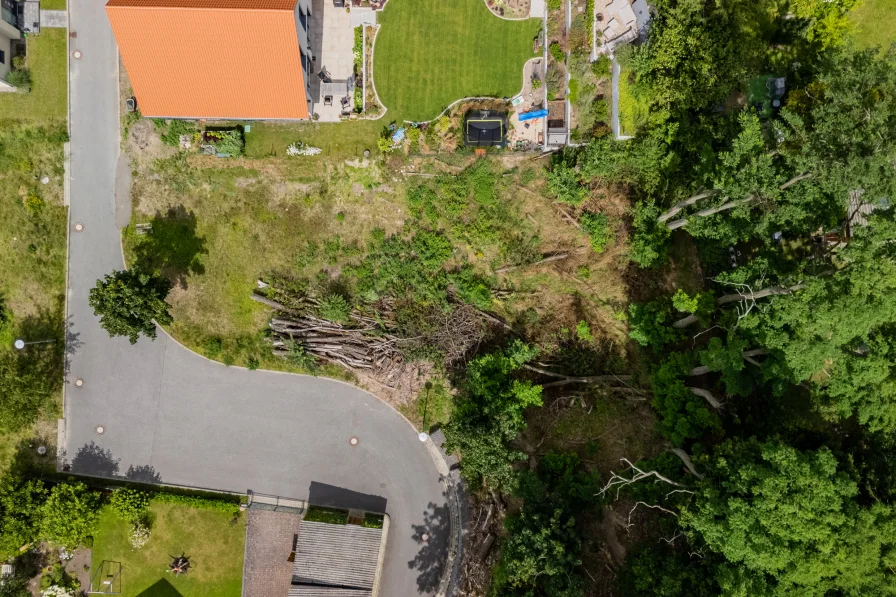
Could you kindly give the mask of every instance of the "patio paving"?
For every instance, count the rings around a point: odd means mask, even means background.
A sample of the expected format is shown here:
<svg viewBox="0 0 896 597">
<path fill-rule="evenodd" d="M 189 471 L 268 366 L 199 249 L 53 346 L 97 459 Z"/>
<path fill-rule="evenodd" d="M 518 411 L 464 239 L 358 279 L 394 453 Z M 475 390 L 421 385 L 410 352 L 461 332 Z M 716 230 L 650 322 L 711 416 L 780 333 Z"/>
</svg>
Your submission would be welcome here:
<svg viewBox="0 0 896 597">
<path fill-rule="evenodd" d="M 334 7 L 332 0 L 313 0 L 312 5 L 311 27 L 309 32 L 312 51 L 316 59 L 313 65 L 311 79 L 311 96 L 313 103 L 313 112 L 318 113 L 320 122 L 339 121 L 342 110 L 339 96 L 333 98 L 333 105 L 325 106 L 323 102 L 322 85 L 317 73 L 325 68 L 334 82 L 344 81 L 353 77 L 354 67 L 354 57 L 353 53 L 354 37 L 351 14 L 343 7 Z M 348 98 L 353 99 L 351 93 Z"/>
<path fill-rule="evenodd" d="M 293 548 L 301 519 L 299 515 L 270 511 L 250 509 L 247 512 L 247 528 L 242 597 L 286 597 L 292 578 L 294 564 L 286 560 Z"/>
</svg>

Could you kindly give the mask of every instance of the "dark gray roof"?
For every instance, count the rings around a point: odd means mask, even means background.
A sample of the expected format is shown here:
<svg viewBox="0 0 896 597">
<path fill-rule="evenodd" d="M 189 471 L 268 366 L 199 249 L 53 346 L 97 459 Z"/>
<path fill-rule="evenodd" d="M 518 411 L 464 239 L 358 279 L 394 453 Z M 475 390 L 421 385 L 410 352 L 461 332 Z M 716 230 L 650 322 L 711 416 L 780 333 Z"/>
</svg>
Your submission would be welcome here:
<svg viewBox="0 0 896 597">
<path fill-rule="evenodd" d="M 313 586 L 305 585 L 291 588 L 288 593 L 288 597 L 372 597 L 372 591 L 367 589 L 349 589 L 320 586 Z"/>
<path fill-rule="evenodd" d="M 303 521 L 299 527 L 292 584 L 325 585 L 366 589 L 372 589 L 375 579 L 382 536 L 382 529 L 367 528 L 355 525 L 342 525 Z M 315 593 L 298 593 L 304 597 Z"/>
</svg>

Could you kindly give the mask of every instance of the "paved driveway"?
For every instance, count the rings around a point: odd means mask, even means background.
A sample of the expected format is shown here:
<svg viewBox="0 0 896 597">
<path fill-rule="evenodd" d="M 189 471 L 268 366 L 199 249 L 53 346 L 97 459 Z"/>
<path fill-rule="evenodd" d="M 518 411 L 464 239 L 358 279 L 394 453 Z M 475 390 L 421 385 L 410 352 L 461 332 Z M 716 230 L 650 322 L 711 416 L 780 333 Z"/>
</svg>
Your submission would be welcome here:
<svg viewBox="0 0 896 597">
<path fill-rule="evenodd" d="M 228 368 L 191 353 L 160 331 L 157 341 L 142 339 L 133 347 L 124 339 L 111 339 L 100 327 L 87 302 L 88 291 L 103 274 L 123 267 L 119 231 L 115 224 L 115 172 L 119 151 L 117 49 L 100 0 L 70 0 L 71 51 L 80 50 L 83 58 L 70 61 L 71 191 L 68 308 L 70 362 L 66 382 L 64 451 L 74 472 L 223 490 L 263 492 L 348 506 L 383 503 L 392 520 L 381 591 L 383 597 L 435 593 L 447 550 L 449 518 L 439 474 L 414 429 L 399 415 L 373 396 L 347 384 L 328 379 Z M 355 448 L 349 444 L 352 436 L 361 440 Z M 85 229 L 75 232 L 77 222 Z"/>
</svg>

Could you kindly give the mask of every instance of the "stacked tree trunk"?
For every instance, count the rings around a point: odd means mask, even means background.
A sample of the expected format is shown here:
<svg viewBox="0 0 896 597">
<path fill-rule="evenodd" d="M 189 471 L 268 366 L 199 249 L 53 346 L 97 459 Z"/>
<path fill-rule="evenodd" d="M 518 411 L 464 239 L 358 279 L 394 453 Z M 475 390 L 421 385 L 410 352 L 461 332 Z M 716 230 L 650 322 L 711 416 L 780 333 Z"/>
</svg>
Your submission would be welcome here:
<svg viewBox="0 0 896 597">
<path fill-rule="evenodd" d="M 386 333 L 378 326 L 369 322 L 363 327 L 348 327 L 339 323 L 328 321 L 309 315 L 289 317 L 274 317 L 269 324 L 273 334 L 274 355 L 289 357 L 296 344 L 302 347 L 307 353 L 324 360 L 342 365 L 349 368 L 373 370 L 379 373 L 387 372 L 403 361 L 399 347 L 400 339 L 393 335 Z"/>
</svg>

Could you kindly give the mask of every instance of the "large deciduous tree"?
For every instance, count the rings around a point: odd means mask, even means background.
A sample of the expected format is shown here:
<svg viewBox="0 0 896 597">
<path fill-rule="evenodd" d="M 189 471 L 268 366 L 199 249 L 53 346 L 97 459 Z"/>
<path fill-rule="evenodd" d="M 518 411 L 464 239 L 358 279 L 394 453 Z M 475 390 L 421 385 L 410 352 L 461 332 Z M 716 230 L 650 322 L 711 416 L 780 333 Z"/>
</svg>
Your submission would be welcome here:
<svg viewBox="0 0 896 597">
<path fill-rule="evenodd" d="M 759 344 L 781 356 L 789 371 L 793 382 L 813 381 L 822 411 L 832 418 L 847 417 L 854 413 L 872 429 L 891 428 L 896 421 L 896 389 L 894 380 L 893 357 L 896 352 L 896 222 L 890 217 L 874 217 L 868 226 L 858 229 L 851 243 L 837 255 L 838 268 L 833 274 L 808 279 L 800 292 L 772 298 L 767 308 L 756 312 L 743 321 L 743 329 L 754 334 Z"/>
<path fill-rule="evenodd" d="M 517 340 L 505 350 L 484 355 L 472 361 L 468 366 L 462 395 L 452 420 L 445 428 L 448 450 L 458 450 L 462 456 L 462 471 L 467 479 L 475 485 L 485 484 L 495 488 L 511 486 L 515 478 L 510 464 L 525 456 L 508 445 L 526 425 L 523 414 L 526 407 L 542 405 L 542 387 L 519 379 L 514 375 L 524 364 L 536 356 L 537 350 Z"/>
<path fill-rule="evenodd" d="M 599 488 L 599 474 L 584 471 L 576 454 L 550 452 L 542 456 L 537 472 L 523 472 L 515 493 L 524 502 L 521 511 L 507 518 L 505 525 L 508 533 L 495 574 L 492 590 L 497 594 L 510 596 L 540 594 L 559 597 L 576 597 L 584 595 L 584 581 L 579 571 L 582 536 L 581 524 L 577 520 L 585 509 L 596 502 Z"/>
<path fill-rule="evenodd" d="M 719 446 L 705 468 L 706 479 L 698 483 L 693 501 L 681 512 L 680 523 L 695 540 L 722 556 L 738 571 L 735 575 L 728 567 L 724 583 L 733 586 L 770 584 L 774 594 L 829 595 L 896 595 L 891 568 L 896 561 L 896 519 L 891 509 L 883 504 L 861 509 L 855 499 L 858 491 L 855 482 L 838 469 L 838 462 L 828 449 L 800 451 L 779 441 L 760 442 L 752 440 L 731 440 Z"/>
<path fill-rule="evenodd" d="M 96 315 L 100 316 L 100 325 L 112 336 L 126 336 L 133 345 L 141 334 L 153 339 L 156 337 L 156 323 L 163 325 L 173 322 L 165 299 L 171 286 L 164 278 L 151 274 L 132 269 L 123 271 L 116 271 L 97 281 L 97 285 L 90 291 L 89 302 Z"/>
</svg>

